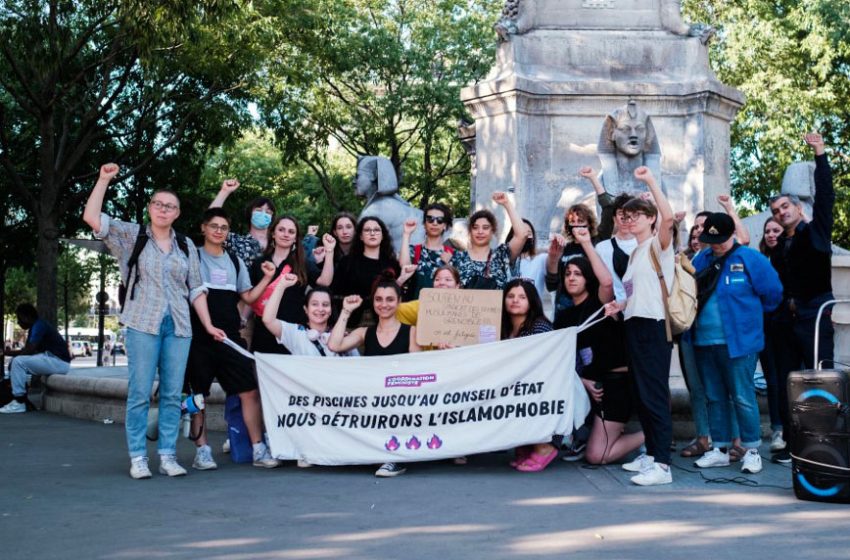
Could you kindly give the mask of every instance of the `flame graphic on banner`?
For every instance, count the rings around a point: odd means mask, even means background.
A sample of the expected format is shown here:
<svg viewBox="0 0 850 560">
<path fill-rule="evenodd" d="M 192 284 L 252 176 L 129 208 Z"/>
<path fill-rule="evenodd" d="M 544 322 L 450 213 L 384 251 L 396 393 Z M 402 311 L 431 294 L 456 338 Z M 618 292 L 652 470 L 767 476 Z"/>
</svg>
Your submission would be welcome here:
<svg viewBox="0 0 850 560">
<path fill-rule="evenodd" d="M 415 450 L 419 449 L 421 447 L 421 443 L 415 435 L 414 435 L 405 444 L 408 449 Z"/>
<path fill-rule="evenodd" d="M 385 444 L 385 448 L 389 451 L 397 451 L 400 447 L 400 443 L 398 439 L 393 435 Z"/>
<path fill-rule="evenodd" d="M 439 449 L 443 443 L 441 439 L 435 434 L 427 441 L 427 447 L 430 449 Z"/>
</svg>

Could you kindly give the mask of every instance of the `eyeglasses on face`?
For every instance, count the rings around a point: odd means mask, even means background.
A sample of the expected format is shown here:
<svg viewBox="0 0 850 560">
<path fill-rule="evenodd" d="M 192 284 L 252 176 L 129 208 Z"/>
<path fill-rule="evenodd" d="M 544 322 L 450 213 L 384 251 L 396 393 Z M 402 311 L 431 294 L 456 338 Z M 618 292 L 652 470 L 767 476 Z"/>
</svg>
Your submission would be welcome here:
<svg viewBox="0 0 850 560">
<path fill-rule="evenodd" d="M 212 230 L 218 232 L 227 233 L 230 229 L 229 225 L 225 224 L 207 224 L 206 227 Z"/>
<path fill-rule="evenodd" d="M 646 216 L 646 214 L 642 212 L 638 212 L 634 213 L 623 213 L 621 218 L 623 222 L 633 222 L 637 221 L 640 216 Z"/>
<path fill-rule="evenodd" d="M 365 228 L 361 231 L 365 234 L 370 235 L 374 235 L 381 234 L 382 230 L 379 228 Z"/>
<path fill-rule="evenodd" d="M 150 204 L 151 207 L 159 210 L 163 210 L 170 213 L 175 211 L 179 209 L 179 206 L 169 203 L 164 203 L 158 200 L 153 200 Z"/>
<path fill-rule="evenodd" d="M 430 215 L 426 215 L 424 220 L 428 223 L 435 224 L 444 224 L 446 220 L 445 221 L 445 217 L 441 216 Z"/>
</svg>

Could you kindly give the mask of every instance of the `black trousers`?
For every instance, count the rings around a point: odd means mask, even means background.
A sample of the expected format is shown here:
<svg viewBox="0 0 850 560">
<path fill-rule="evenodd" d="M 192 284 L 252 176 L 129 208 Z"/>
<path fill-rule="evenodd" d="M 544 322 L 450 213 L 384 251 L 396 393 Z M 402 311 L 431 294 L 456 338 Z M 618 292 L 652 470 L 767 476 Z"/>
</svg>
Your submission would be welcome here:
<svg viewBox="0 0 850 560">
<path fill-rule="evenodd" d="M 667 342 L 664 321 L 635 317 L 625 321 L 625 333 L 631 373 L 638 405 L 638 415 L 644 433 L 647 452 L 656 462 L 669 465 L 671 460 L 670 447 L 672 435 L 671 399 L 669 385 L 669 379 L 672 351 L 672 343 Z"/>
<path fill-rule="evenodd" d="M 816 316 L 795 317 L 783 312 L 779 317 L 770 322 L 769 327 L 777 374 L 777 391 L 780 417 L 782 421 L 784 435 L 786 439 L 790 433 L 790 404 L 788 399 L 787 382 L 790 372 L 802 369 L 815 369 L 814 345 Z M 818 361 L 822 362 L 825 368 L 834 367 L 834 330 L 831 317 L 831 310 L 827 309 L 822 315 L 819 335 L 820 339 Z"/>
</svg>

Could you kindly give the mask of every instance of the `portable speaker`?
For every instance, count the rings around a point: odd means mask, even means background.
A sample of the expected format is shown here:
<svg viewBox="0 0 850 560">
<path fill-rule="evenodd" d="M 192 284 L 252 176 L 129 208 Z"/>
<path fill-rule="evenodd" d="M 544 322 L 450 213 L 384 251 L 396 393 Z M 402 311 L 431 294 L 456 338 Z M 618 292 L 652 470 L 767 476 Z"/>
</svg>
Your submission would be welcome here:
<svg viewBox="0 0 850 560">
<path fill-rule="evenodd" d="M 834 370 L 810 370 L 791 372 L 788 378 L 788 394 L 792 428 L 794 431 L 822 433 L 846 433 L 850 432 L 850 380 L 850 370 Z"/>
<path fill-rule="evenodd" d="M 814 501 L 850 503 L 850 434 L 821 434 L 810 432 L 795 432 L 790 442 L 792 455 L 792 472 L 794 492 L 798 499 Z"/>
</svg>

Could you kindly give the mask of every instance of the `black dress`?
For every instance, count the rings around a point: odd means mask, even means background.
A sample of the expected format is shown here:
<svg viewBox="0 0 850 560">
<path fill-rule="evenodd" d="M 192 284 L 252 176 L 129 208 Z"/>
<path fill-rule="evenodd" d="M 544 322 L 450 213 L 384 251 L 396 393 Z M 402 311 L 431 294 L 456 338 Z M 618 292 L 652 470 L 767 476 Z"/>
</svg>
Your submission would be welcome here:
<svg viewBox="0 0 850 560">
<path fill-rule="evenodd" d="M 352 313 L 349 323 L 352 327 L 360 326 L 364 310 L 372 310 L 371 293 L 373 284 L 383 271 L 392 270 L 397 277 L 401 271 L 398 261 L 394 259 L 373 259 L 362 255 L 354 255 L 350 254 L 342 257 L 335 269 L 331 290 L 334 295 L 339 301 L 349 295 L 359 295 L 363 300 L 361 306 Z"/>
</svg>

